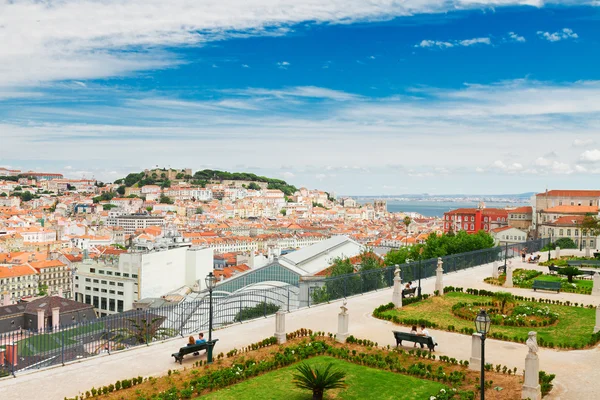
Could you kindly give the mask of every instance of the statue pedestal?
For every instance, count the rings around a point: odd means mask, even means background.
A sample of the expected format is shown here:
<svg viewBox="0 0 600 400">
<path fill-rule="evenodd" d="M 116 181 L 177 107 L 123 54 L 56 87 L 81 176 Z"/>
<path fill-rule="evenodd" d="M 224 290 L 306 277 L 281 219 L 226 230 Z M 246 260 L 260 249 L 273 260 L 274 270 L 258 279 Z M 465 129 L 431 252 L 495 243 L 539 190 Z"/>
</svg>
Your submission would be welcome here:
<svg viewBox="0 0 600 400">
<path fill-rule="evenodd" d="M 600 296 L 600 275 L 597 271 L 593 276 L 593 285 L 592 296 Z"/>
<path fill-rule="evenodd" d="M 596 332 L 600 331 L 600 306 L 597 306 L 596 309 L 596 321 L 593 333 L 598 333 Z"/>
<path fill-rule="evenodd" d="M 436 273 L 436 276 L 435 289 L 438 293 L 441 297 L 444 293 L 443 274 L 443 262 L 441 258 L 442 257 L 438 257 Z"/>
<path fill-rule="evenodd" d="M 287 338 L 286 339 L 285 324 L 285 312 L 281 311 L 277 311 L 279 312 L 276 312 L 276 327 L 275 336 L 278 344 L 282 344 L 286 342 Z"/>
<path fill-rule="evenodd" d="M 506 268 L 506 280 L 504 286 L 504 287 L 508 288 L 512 288 L 513 286 L 513 282 L 512 267 L 509 263 Z"/>
<path fill-rule="evenodd" d="M 524 383 L 522 389 L 522 394 L 521 399 L 540 400 L 542 399 L 541 390 L 541 386 L 539 383 L 539 359 L 537 354 L 529 353 L 526 357 L 525 366 L 525 370 Z"/>
<path fill-rule="evenodd" d="M 492 267 L 492 276 L 494 279 L 498 279 L 499 275 L 498 266 L 498 262 L 496 261 L 494 261 Z"/>
<path fill-rule="evenodd" d="M 400 270 L 397 266 L 394 273 L 395 277 L 394 278 L 393 291 L 392 302 L 396 308 L 401 308 L 402 306 L 402 285 L 400 275 Z"/>
<path fill-rule="evenodd" d="M 480 371 L 481 367 L 481 335 L 478 333 L 472 333 L 472 352 L 471 356 L 469 360 L 469 370 Z"/>
<path fill-rule="evenodd" d="M 345 343 L 347 338 L 349 335 L 348 331 L 349 321 L 349 314 L 348 314 L 344 311 L 342 311 L 342 312 L 338 314 L 338 331 L 336 337 L 336 341 L 340 342 L 341 343 Z"/>
</svg>

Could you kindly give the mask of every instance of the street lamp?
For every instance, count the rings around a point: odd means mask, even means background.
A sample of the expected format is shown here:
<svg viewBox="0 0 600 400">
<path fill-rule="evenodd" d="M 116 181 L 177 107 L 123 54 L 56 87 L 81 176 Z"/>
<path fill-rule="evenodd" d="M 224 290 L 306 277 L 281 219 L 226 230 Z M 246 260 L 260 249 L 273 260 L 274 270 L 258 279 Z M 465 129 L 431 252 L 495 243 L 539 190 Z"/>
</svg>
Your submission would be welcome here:
<svg viewBox="0 0 600 400">
<path fill-rule="evenodd" d="M 212 363 L 212 351 L 214 346 L 214 342 L 212 340 L 212 334 L 213 314 L 212 297 L 212 293 L 217 283 L 217 279 L 212 270 L 205 279 L 206 286 L 209 291 L 209 335 L 207 345 L 207 363 Z"/>
<path fill-rule="evenodd" d="M 550 230 L 550 241 L 548 245 L 548 261 L 550 261 L 551 257 L 551 248 L 553 232 L 554 231 Z"/>
<path fill-rule="evenodd" d="M 419 268 L 418 277 L 418 298 L 421 299 L 421 266 L 422 254 L 424 250 L 424 246 L 419 249 L 419 259 L 418 270 Z"/>
<path fill-rule="evenodd" d="M 481 400 L 484 400 L 485 396 L 484 394 L 485 386 L 485 342 L 486 336 L 489 332 L 491 323 L 491 319 L 484 309 L 481 309 L 477 315 L 475 319 L 475 323 L 476 331 L 480 334 L 481 342 L 481 356 L 480 379 L 480 390 L 481 394 L 480 396 Z"/>
<path fill-rule="evenodd" d="M 504 266 L 504 273 L 508 272 L 507 271 L 506 269 L 507 265 L 507 258 L 508 246 L 508 242 L 506 242 L 505 245 L 505 249 Z"/>
</svg>

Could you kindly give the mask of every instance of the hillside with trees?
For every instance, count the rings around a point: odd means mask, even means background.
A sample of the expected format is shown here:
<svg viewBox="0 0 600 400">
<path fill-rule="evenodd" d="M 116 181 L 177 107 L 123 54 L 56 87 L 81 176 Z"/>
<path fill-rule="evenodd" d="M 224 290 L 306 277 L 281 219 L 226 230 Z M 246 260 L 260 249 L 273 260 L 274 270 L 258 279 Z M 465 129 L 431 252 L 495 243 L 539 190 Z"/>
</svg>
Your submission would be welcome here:
<svg viewBox="0 0 600 400">
<path fill-rule="evenodd" d="M 246 188 L 250 189 L 259 190 L 260 186 L 256 183 L 268 183 L 267 189 L 279 189 L 288 196 L 293 194 L 297 189 L 296 187 L 287 183 L 286 181 L 257 175 L 252 173 L 240 172 L 231 172 L 205 169 L 200 171 L 195 172 L 193 176 L 180 174 L 182 175 L 177 178 L 193 185 L 197 185 L 203 187 L 210 183 L 221 183 L 228 180 L 237 181 L 250 181 Z M 115 183 L 123 185 L 125 187 L 130 187 L 134 186 L 139 187 L 146 185 L 158 185 L 164 188 L 172 186 L 170 181 L 158 174 L 153 174 L 148 176 L 143 172 L 138 173 L 130 173 L 124 178 L 116 180 Z"/>
</svg>

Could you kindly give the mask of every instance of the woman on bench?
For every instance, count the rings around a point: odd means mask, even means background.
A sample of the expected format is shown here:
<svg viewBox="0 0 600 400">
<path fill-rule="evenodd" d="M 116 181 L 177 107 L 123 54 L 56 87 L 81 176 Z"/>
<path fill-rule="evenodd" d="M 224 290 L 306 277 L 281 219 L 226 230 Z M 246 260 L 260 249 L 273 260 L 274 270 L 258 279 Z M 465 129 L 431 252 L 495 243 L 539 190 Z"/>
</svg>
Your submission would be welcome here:
<svg viewBox="0 0 600 400">
<path fill-rule="evenodd" d="M 417 326 L 415 325 L 413 325 L 410 333 L 414 335 L 418 335 L 417 328 Z M 415 342 L 413 347 L 416 347 L 417 345 L 417 343 Z"/>
<path fill-rule="evenodd" d="M 195 338 L 193 336 L 189 336 L 187 346 L 192 346 L 196 344 Z"/>
</svg>

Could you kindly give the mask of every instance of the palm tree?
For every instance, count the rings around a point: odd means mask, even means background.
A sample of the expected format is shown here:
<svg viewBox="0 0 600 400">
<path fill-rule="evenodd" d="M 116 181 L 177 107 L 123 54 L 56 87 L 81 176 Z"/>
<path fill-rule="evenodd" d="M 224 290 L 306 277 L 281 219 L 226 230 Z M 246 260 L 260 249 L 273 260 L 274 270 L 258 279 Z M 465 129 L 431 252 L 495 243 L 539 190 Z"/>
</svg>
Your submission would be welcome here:
<svg viewBox="0 0 600 400">
<path fill-rule="evenodd" d="M 581 275 L 581 271 L 576 267 L 572 266 L 568 266 L 566 267 L 561 268 L 556 272 L 560 275 L 562 275 L 567 276 L 568 282 L 571 283 L 573 282 L 573 277 L 576 276 Z"/>
<path fill-rule="evenodd" d="M 508 292 L 504 292 L 500 291 L 501 292 L 496 292 L 493 297 L 498 301 L 501 303 L 501 311 L 500 309 L 501 314 L 504 314 L 504 311 L 506 304 L 512 302 L 514 299 L 512 294 Z"/>
<path fill-rule="evenodd" d="M 408 245 L 408 241 L 409 225 L 410 225 L 412 221 L 410 217 L 409 216 L 405 216 L 403 220 L 404 225 L 405 223 L 406 229 L 406 245 Z"/>
<path fill-rule="evenodd" d="M 295 374 L 293 382 L 298 388 L 311 390 L 313 393 L 313 400 L 323 400 L 323 395 L 325 390 L 345 387 L 346 385 L 343 381 L 346 375 L 345 372 L 335 370 L 331 370 L 334 364 L 330 363 L 324 368 L 315 367 L 314 369 L 306 363 L 302 363 L 296 368 L 299 373 Z"/>
</svg>

